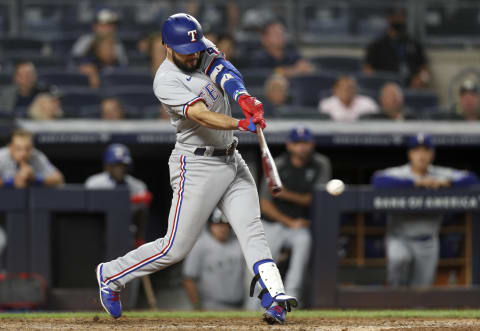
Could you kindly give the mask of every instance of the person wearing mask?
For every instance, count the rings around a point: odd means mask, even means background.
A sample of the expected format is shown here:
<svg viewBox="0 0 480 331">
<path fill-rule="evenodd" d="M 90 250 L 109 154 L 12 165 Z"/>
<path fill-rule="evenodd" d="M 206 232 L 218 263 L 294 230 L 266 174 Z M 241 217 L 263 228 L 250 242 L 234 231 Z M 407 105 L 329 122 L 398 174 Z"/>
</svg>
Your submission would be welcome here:
<svg viewBox="0 0 480 331">
<path fill-rule="evenodd" d="M 428 68 L 428 62 L 421 44 L 413 39 L 407 34 L 406 23 L 407 18 L 405 9 L 390 9 L 387 13 L 387 20 L 389 25 L 385 34 L 367 46 L 364 70 L 367 74 L 378 72 L 392 72 L 401 75 L 405 80 L 407 85 L 412 88 L 421 88 L 428 87 L 430 83 L 430 74 Z"/>
</svg>

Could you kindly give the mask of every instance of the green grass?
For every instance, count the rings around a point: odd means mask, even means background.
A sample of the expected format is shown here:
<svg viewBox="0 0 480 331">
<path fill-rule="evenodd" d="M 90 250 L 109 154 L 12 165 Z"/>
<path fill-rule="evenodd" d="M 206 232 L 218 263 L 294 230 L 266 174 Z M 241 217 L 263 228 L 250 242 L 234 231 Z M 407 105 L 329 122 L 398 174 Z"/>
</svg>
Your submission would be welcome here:
<svg viewBox="0 0 480 331">
<path fill-rule="evenodd" d="M 289 315 L 293 318 L 480 318 L 480 310 L 298 310 Z M 133 311 L 123 313 L 128 318 L 226 318 L 240 318 L 259 317 L 259 312 L 242 311 L 236 312 L 202 312 L 180 311 L 160 311 L 156 312 L 146 311 Z M 35 318 L 92 318 L 95 316 L 108 317 L 102 310 L 97 312 L 46 312 L 12 313 L 0 313 L 0 318 L 20 318 L 24 319 Z"/>
</svg>

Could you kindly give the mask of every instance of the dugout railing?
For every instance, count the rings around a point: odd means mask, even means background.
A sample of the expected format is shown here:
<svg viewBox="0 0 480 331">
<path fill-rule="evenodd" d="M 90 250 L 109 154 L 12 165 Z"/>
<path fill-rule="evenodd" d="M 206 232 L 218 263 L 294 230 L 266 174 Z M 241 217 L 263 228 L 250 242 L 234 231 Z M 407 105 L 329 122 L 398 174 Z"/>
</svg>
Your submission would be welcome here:
<svg viewBox="0 0 480 331">
<path fill-rule="evenodd" d="M 315 192 L 312 227 L 314 239 L 313 246 L 312 273 L 311 277 L 312 295 L 312 307 L 398 308 L 414 307 L 479 307 L 480 303 L 480 243 L 477 239 L 480 235 L 480 188 L 432 190 L 376 190 L 368 186 L 348 187 L 344 193 L 338 196 L 333 196 L 321 189 Z M 339 286 L 339 240 L 341 217 L 346 213 L 361 213 L 359 212 L 432 213 L 450 213 L 454 212 L 469 213 L 471 222 L 469 229 L 465 234 L 469 236 L 471 255 L 469 259 L 470 286 L 450 286 L 415 289 L 409 288 L 393 288 L 386 286 Z"/>
</svg>

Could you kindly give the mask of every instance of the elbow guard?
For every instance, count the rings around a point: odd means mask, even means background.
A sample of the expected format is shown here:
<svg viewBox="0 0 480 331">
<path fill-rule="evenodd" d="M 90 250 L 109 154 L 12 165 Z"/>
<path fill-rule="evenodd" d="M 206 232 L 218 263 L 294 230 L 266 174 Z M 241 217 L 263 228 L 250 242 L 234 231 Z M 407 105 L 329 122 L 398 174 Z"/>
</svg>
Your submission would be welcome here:
<svg viewBox="0 0 480 331">
<path fill-rule="evenodd" d="M 207 67 L 206 73 L 210 78 L 213 81 L 227 93 L 231 97 L 236 101 L 240 95 L 247 93 L 246 89 L 243 82 L 243 78 L 239 71 L 229 62 L 223 58 L 215 58 L 212 62 L 208 68 Z"/>
</svg>

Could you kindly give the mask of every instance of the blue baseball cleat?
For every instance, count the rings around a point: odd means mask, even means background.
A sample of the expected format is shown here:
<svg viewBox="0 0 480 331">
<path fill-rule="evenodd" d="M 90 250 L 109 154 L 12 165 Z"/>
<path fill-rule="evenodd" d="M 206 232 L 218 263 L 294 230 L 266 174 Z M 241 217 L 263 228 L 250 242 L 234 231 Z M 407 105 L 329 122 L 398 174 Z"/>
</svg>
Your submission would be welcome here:
<svg viewBox="0 0 480 331">
<path fill-rule="evenodd" d="M 263 315 L 264 319 L 264 321 L 271 325 L 274 324 L 284 324 L 284 323 L 286 319 L 287 311 L 283 306 L 279 305 L 274 305 L 267 309 Z"/>
<path fill-rule="evenodd" d="M 120 317 L 122 313 L 122 308 L 120 298 L 120 291 L 115 291 L 111 289 L 104 283 L 102 273 L 103 267 L 102 263 L 97 266 L 96 271 L 97 280 L 99 285 L 99 295 L 101 304 L 107 313 L 111 316 L 116 319 Z"/>
</svg>

